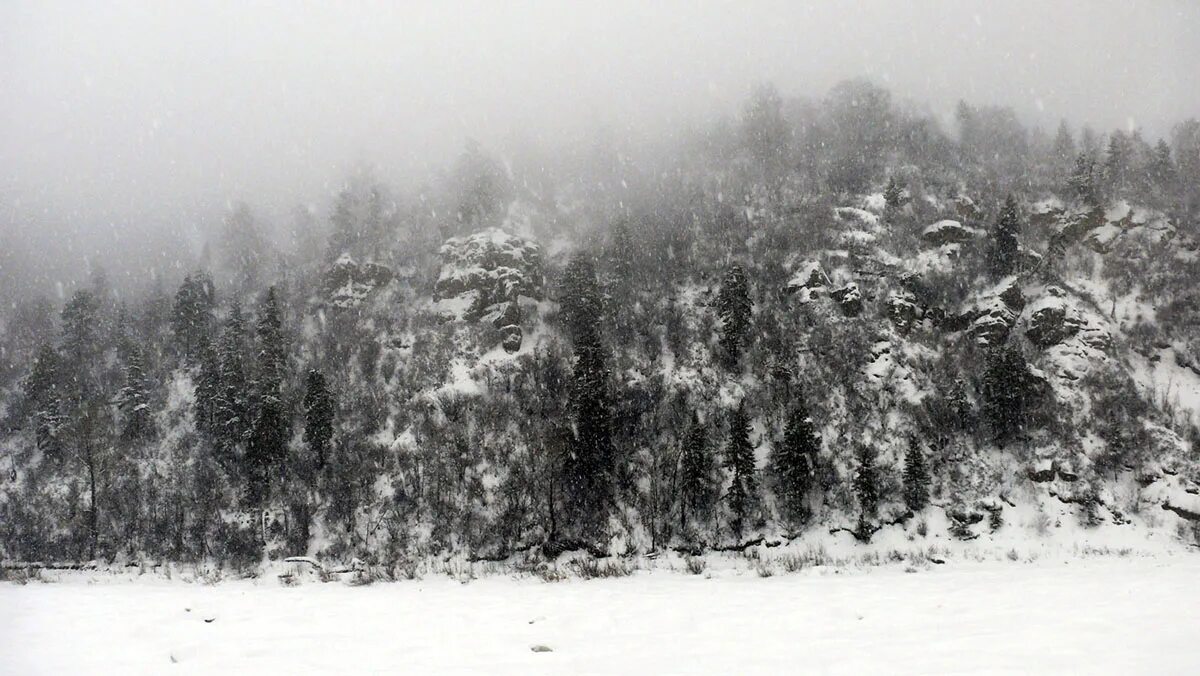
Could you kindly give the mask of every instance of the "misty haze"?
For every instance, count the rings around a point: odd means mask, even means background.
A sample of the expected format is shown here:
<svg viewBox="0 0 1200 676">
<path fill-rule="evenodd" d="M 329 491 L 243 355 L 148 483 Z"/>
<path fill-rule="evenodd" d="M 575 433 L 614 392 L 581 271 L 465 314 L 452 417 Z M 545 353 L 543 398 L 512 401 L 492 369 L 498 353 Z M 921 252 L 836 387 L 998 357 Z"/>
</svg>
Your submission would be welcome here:
<svg viewBox="0 0 1200 676">
<path fill-rule="evenodd" d="M 188 2 L 48 3 L 0 2 L 0 673 L 679 673 L 1193 673 L 1199 670 L 1200 489 L 1200 3 L 1172 1 L 548 3 Z"/>
</svg>

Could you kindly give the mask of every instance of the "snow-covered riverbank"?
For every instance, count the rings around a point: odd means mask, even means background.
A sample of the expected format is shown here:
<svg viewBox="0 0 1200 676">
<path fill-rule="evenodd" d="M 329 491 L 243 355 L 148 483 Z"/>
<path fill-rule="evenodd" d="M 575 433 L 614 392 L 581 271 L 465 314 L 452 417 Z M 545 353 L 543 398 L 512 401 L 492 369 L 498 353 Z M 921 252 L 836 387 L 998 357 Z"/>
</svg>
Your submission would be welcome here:
<svg viewBox="0 0 1200 676">
<path fill-rule="evenodd" d="M 1200 556 L 1086 559 L 1067 563 L 954 563 L 909 574 L 894 566 L 864 571 L 821 568 L 770 577 L 722 572 L 709 576 L 644 570 L 625 578 L 547 582 L 491 576 L 464 584 L 445 577 L 359 587 L 314 583 L 285 588 L 273 580 L 227 582 L 213 586 L 150 578 L 89 583 L 87 574 L 73 574 L 51 584 L 0 585 L 0 672 L 16 674 L 107 673 L 835 673 L 1197 673 L 1200 669 Z"/>
</svg>

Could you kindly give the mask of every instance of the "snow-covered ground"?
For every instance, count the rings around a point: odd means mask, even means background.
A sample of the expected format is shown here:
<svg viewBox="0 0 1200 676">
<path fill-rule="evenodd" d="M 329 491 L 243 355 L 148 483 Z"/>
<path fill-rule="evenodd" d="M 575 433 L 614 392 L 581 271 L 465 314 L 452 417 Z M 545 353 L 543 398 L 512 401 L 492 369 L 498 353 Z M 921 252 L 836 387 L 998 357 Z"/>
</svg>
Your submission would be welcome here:
<svg viewBox="0 0 1200 676">
<path fill-rule="evenodd" d="M 1049 563 L 950 563 L 909 572 L 896 565 L 865 571 L 818 568 L 764 578 L 749 572 L 721 571 L 711 576 L 643 570 L 629 577 L 548 583 L 532 578 L 487 577 L 463 584 L 447 577 L 356 587 L 335 583 L 283 587 L 267 579 L 206 585 L 146 577 L 132 582 L 76 573 L 49 584 L 0 584 L 0 672 L 18 674 L 107 673 L 622 673 L 1113 673 L 1200 674 L 1200 556 L 1181 555 L 1165 557 L 1101 558 Z"/>
</svg>

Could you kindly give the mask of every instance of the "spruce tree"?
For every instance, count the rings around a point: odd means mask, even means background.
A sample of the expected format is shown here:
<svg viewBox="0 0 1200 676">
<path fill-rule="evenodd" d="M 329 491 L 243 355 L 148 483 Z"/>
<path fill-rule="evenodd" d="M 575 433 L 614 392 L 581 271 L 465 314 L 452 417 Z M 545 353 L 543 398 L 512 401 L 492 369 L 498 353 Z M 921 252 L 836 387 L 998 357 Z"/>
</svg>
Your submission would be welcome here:
<svg viewBox="0 0 1200 676">
<path fill-rule="evenodd" d="M 888 182 L 883 194 L 885 201 L 886 209 L 893 210 L 899 209 L 902 205 L 903 193 L 899 184 L 894 177 L 889 177 Z"/>
<path fill-rule="evenodd" d="M 926 465 L 924 456 L 916 439 L 910 437 L 908 450 L 905 456 L 903 473 L 904 495 L 906 505 L 912 512 L 919 512 L 927 506 L 929 501 L 929 487 L 930 479 Z"/>
<path fill-rule="evenodd" d="M 62 359 L 58 352 L 49 345 L 42 345 L 39 349 L 30 373 L 22 384 L 22 411 L 33 420 L 36 447 L 48 457 L 61 457 L 61 448 L 60 434 L 63 423 L 63 381 L 65 374 Z"/>
<path fill-rule="evenodd" d="M 875 450 L 867 444 L 859 444 L 856 453 L 857 466 L 853 482 L 853 488 L 860 507 L 860 519 L 864 522 L 871 520 L 877 515 L 879 499 L 879 483 Z"/>
<path fill-rule="evenodd" d="M 323 374 L 314 369 L 308 372 L 304 401 L 305 417 L 304 439 L 315 456 L 315 465 L 318 470 L 324 467 L 329 444 L 333 434 L 334 402 Z"/>
<path fill-rule="evenodd" d="M 563 481 L 576 526 L 590 534 L 604 523 L 604 511 L 611 500 L 613 460 L 612 427 L 613 408 L 609 388 L 610 373 L 601 337 L 601 304 L 599 290 L 591 260 L 582 255 L 576 255 L 568 266 L 564 282 L 562 301 L 564 320 L 573 338 L 574 354 L 569 393 L 570 407 L 575 433 L 570 455 L 563 464 Z"/>
<path fill-rule="evenodd" d="M 593 262 L 588 254 L 581 252 L 572 256 L 564 271 L 560 299 L 561 314 L 568 333 L 576 343 L 589 339 L 593 335 L 598 336 L 597 330 L 603 314 L 603 301 Z"/>
<path fill-rule="evenodd" d="M 1092 207 L 1098 206 L 1100 201 L 1096 178 L 1095 161 L 1092 156 L 1085 152 L 1081 152 L 1076 159 L 1074 167 L 1068 179 L 1068 185 L 1073 196 L 1085 204 Z"/>
<path fill-rule="evenodd" d="M 1030 397 L 1028 390 L 1028 367 L 1020 349 L 1010 343 L 992 349 L 987 356 L 981 391 L 983 401 L 982 412 L 996 444 L 1002 448 L 1020 435 L 1023 430 Z"/>
<path fill-rule="evenodd" d="M 209 338 L 205 337 L 202 341 L 199 350 L 199 369 L 194 390 L 195 410 L 194 418 L 197 429 L 216 442 L 220 437 L 219 411 L 222 396 L 221 367 L 220 356 Z"/>
<path fill-rule="evenodd" d="M 793 520 L 798 520 L 807 517 L 806 503 L 808 495 L 814 484 L 816 462 L 820 449 L 821 441 L 810 418 L 803 398 L 798 398 L 797 403 L 788 416 L 783 437 L 773 453 L 772 465 L 775 481 L 775 490 L 785 516 Z"/>
<path fill-rule="evenodd" d="M 192 362 L 198 355 L 203 339 L 209 335 L 215 303 L 215 288 L 209 274 L 202 272 L 195 272 L 185 278 L 176 294 L 172 315 L 172 328 L 179 353 L 185 361 Z"/>
<path fill-rule="evenodd" d="M 993 231 L 993 242 L 989 261 L 993 274 L 998 277 L 1010 275 L 1016 272 L 1019 260 L 1019 246 L 1017 237 L 1020 227 L 1016 199 L 1009 193 Z"/>
<path fill-rule="evenodd" d="M 694 412 L 692 422 L 681 449 L 679 470 L 680 476 L 680 530 L 686 530 L 687 522 L 705 513 L 710 505 L 713 466 L 709 448 L 707 431 Z"/>
<path fill-rule="evenodd" d="M 139 442 L 149 439 L 153 433 L 153 426 L 150 416 L 150 409 L 148 389 L 140 350 L 134 348 L 128 356 L 126 366 L 125 383 L 118 395 L 118 405 L 122 415 L 121 438 L 128 442 Z"/>
<path fill-rule="evenodd" d="M 748 285 L 744 271 L 740 265 L 734 265 L 726 274 L 716 301 L 717 311 L 722 323 L 720 342 L 723 362 L 730 368 L 736 367 L 742 350 L 748 339 L 752 316 L 752 302 L 750 298 Z"/>
<path fill-rule="evenodd" d="M 234 302 L 221 337 L 218 356 L 220 369 L 220 388 L 214 411 L 216 428 L 218 455 L 227 471 L 233 471 L 240 456 L 240 450 L 249 435 L 251 418 L 248 389 L 249 385 L 245 363 L 246 340 L 244 323 L 239 305 Z"/>
<path fill-rule="evenodd" d="M 756 495 L 755 464 L 754 449 L 750 441 L 750 424 L 743 402 L 729 416 L 729 439 L 725 457 L 725 465 L 732 475 L 728 496 L 734 519 L 733 528 L 739 535 L 743 529 Z"/>
<path fill-rule="evenodd" d="M 271 472 L 285 459 L 289 435 L 287 418 L 282 398 L 286 351 L 283 341 L 281 310 L 275 287 L 270 287 L 258 313 L 256 374 L 253 422 L 247 448 L 247 467 L 250 477 L 250 501 L 259 505 L 268 498 Z"/>
</svg>

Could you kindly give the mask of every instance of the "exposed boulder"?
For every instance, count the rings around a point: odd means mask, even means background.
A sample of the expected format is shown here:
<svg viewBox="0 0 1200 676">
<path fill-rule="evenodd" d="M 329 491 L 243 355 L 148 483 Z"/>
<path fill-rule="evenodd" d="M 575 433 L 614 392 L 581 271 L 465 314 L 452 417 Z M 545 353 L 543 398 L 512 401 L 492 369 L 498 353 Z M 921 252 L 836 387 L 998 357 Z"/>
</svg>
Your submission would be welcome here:
<svg viewBox="0 0 1200 676">
<path fill-rule="evenodd" d="M 440 310 L 447 318 L 471 321 L 488 321 L 500 331 L 505 349 L 513 353 L 521 347 L 521 317 L 520 298 L 542 299 L 544 283 L 544 266 L 542 248 L 534 241 L 506 233 L 498 228 L 490 228 L 468 236 L 451 238 L 441 246 L 442 268 L 433 293 Z"/>
<path fill-rule="evenodd" d="M 979 345 L 997 345 L 1004 342 L 1025 305 L 1025 300 L 1017 278 L 1011 276 L 1004 279 L 985 295 L 977 305 L 970 328 L 971 334 Z"/>
<path fill-rule="evenodd" d="M 904 333 L 909 330 L 922 318 L 923 313 L 914 296 L 908 292 L 892 292 L 886 301 L 888 316 L 897 329 Z"/>
<path fill-rule="evenodd" d="M 388 267 L 373 263 L 358 264 L 348 253 L 342 255 L 325 274 L 324 284 L 331 303 L 337 308 L 356 308 L 371 293 L 391 282 L 395 275 Z"/>
<path fill-rule="evenodd" d="M 931 246 L 940 246 L 948 244 L 961 244 L 971 242 L 983 237 L 986 233 L 979 229 L 965 226 L 959 221 L 946 219 L 925 227 L 921 234 L 922 241 Z"/>
<path fill-rule="evenodd" d="M 810 302 L 816 295 L 826 290 L 831 283 L 830 279 L 819 261 L 812 260 L 803 262 L 796 267 L 795 272 L 784 288 L 784 292 L 789 295 L 795 295 L 801 304 Z"/>
<path fill-rule="evenodd" d="M 1046 288 L 1046 296 L 1040 298 L 1030 306 L 1028 325 L 1026 335 L 1033 344 L 1043 348 L 1060 343 L 1078 333 L 1086 323 L 1073 306 L 1067 303 L 1064 290 L 1054 286 Z"/>
<path fill-rule="evenodd" d="M 848 317 L 854 317 L 859 315 L 863 308 L 862 296 L 859 288 L 856 283 L 852 282 L 843 287 L 830 292 L 831 299 L 838 303 L 844 315 Z"/>
</svg>

